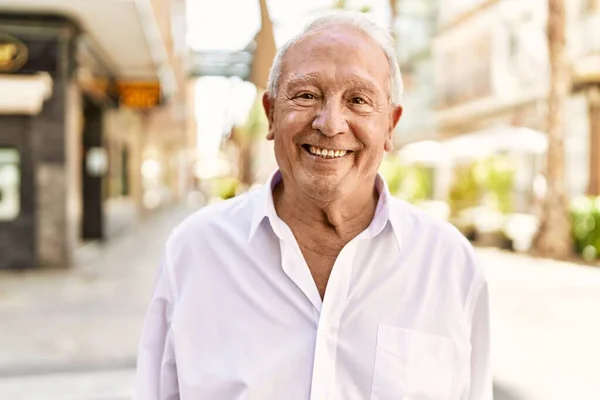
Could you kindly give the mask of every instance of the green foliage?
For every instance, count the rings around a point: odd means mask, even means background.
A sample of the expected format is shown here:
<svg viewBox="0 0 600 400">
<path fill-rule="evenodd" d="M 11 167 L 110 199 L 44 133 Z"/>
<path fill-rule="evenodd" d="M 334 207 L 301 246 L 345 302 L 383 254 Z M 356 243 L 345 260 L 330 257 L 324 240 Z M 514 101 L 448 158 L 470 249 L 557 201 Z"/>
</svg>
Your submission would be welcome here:
<svg viewBox="0 0 600 400">
<path fill-rule="evenodd" d="M 588 261 L 592 261 L 598 258 L 600 251 L 600 197 L 581 197 L 573 200 L 570 207 L 570 211 L 572 226 L 572 236 L 574 241 L 575 251 Z"/>
<path fill-rule="evenodd" d="M 455 168 L 454 176 L 454 180 L 449 190 L 448 200 L 450 207 L 452 216 L 457 216 L 463 210 L 477 206 L 479 204 L 481 197 L 481 189 L 475 175 L 475 169 L 473 164 L 465 166 L 459 166 Z"/>
<path fill-rule="evenodd" d="M 225 200 L 230 198 L 235 197 L 239 184 L 239 180 L 235 178 L 229 177 L 224 177 L 222 178 L 216 178 L 213 183 L 213 194 Z"/>
<path fill-rule="evenodd" d="M 513 201 L 512 197 L 514 184 L 514 171 L 507 156 L 494 156 L 480 162 L 476 167 L 476 172 L 479 177 L 478 180 L 485 191 L 490 195 L 489 199 L 493 202 L 491 207 L 504 214 L 512 212 L 513 208 Z"/>
<path fill-rule="evenodd" d="M 488 158 L 474 162 L 468 165 L 459 166 L 455 168 L 454 181 L 450 189 L 449 201 L 453 216 L 459 215 L 460 211 L 480 205 L 485 201 L 487 206 L 504 214 L 512 213 L 513 207 L 513 197 L 514 177 L 515 173 L 507 156 L 493 156 Z"/>
<path fill-rule="evenodd" d="M 397 194 L 400 189 L 402 181 L 404 177 L 404 169 L 400 162 L 398 158 L 393 156 L 385 157 L 381 164 L 379 171 L 382 176 L 387 183 L 390 191 L 393 195 Z"/>
<path fill-rule="evenodd" d="M 399 192 L 399 196 L 410 202 L 417 202 L 421 200 L 425 200 L 431 197 L 433 190 L 432 172 L 430 168 L 419 166 L 409 166 L 406 170 Z"/>
<path fill-rule="evenodd" d="M 243 136 L 243 140 L 251 140 L 267 133 L 268 129 L 268 121 L 264 112 L 262 104 L 262 93 L 258 92 L 254 102 L 249 112 L 246 123 L 242 127 L 237 127 L 237 131 Z"/>
<path fill-rule="evenodd" d="M 410 202 L 415 202 L 429 198 L 432 194 L 433 186 L 432 173 L 430 169 L 426 167 L 414 165 L 403 165 L 397 156 L 389 156 L 384 159 L 380 168 L 380 172 L 387 183 L 391 193 L 400 197 Z"/>
</svg>

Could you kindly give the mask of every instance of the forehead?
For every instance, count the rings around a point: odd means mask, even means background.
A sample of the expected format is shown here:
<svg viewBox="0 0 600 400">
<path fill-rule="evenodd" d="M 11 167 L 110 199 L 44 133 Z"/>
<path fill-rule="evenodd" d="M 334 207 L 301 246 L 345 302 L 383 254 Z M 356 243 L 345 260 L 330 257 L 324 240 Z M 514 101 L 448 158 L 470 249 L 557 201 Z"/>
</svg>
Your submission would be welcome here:
<svg viewBox="0 0 600 400">
<path fill-rule="evenodd" d="M 337 84 L 354 83 L 362 81 L 369 83 L 377 87 L 382 91 L 389 91 L 390 74 L 389 63 L 382 48 L 372 39 L 362 32 L 357 32 L 345 27 L 332 27 L 308 33 L 290 47 L 283 59 L 281 80 L 284 85 L 291 78 L 300 78 L 305 77 L 323 82 L 333 82 Z"/>
</svg>

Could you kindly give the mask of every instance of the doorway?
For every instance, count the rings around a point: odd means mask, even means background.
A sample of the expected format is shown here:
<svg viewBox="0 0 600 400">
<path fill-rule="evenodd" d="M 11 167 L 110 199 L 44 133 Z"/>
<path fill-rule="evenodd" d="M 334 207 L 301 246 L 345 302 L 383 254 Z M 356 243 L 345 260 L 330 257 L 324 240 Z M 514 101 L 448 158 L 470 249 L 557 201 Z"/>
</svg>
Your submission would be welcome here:
<svg viewBox="0 0 600 400">
<path fill-rule="evenodd" d="M 82 146 L 82 194 L 82 220 L 81 235 L 83 240 L 101 240 L 105 238 L 104 225 L 104 211 L 103 206 L 104 202 L 103 179 L 107 165 L 106 153 L 103 147 L 103 112 L 102 108 L 88 98 L 84 98 Z"/>
</svg>

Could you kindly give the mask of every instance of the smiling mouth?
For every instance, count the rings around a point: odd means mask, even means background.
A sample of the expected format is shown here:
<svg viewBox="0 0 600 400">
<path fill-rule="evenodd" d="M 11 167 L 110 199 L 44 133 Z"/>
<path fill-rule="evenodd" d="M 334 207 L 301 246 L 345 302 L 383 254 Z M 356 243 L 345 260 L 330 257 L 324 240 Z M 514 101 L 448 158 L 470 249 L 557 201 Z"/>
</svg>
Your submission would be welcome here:
<svg viewBox="0 0 600 400">
<path fill-rule="evenodd" d="M 337 150 L 322 148 L 306 144 L 301 146 L 309 153 L 314 156 L 326 159 L 330 159 L 341 158 L 353 152 L 349 150 Z"/>
</svg>

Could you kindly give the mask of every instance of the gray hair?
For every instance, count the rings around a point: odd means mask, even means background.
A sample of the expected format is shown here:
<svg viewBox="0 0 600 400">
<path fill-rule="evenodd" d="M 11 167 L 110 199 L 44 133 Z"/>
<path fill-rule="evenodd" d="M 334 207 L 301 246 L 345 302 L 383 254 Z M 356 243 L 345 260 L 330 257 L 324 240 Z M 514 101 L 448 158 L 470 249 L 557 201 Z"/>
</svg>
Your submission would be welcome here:
<svg viewBox="0 0 600 400">
<path fill-rule="evenodd" d="M 361 32 L 377 43 L 382 49 L 388 61 L 390 72 L 390 95 L 392 104 L 399 105 L 403 89 L 403 82 L 395 48 L 395 44 L 388 31 L 378 25 L 368 18 L 365 14 L 356 12 L 338 11 L 318 18 L 309 23 L 300 33 L 289 40 L 279 49 L 276 55 L 270 72 L 268 86 L 267 90 L 269 97 L 274 98 L 278 95 L 279 86 L 283 65 L 283 59 L 288 50 L 308 33 L 331 27 L 343 26 L 355 31 Z"/>
</svg>

